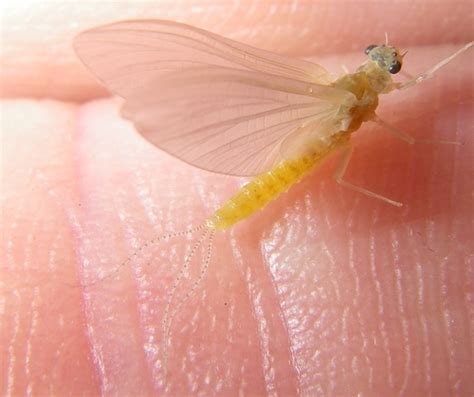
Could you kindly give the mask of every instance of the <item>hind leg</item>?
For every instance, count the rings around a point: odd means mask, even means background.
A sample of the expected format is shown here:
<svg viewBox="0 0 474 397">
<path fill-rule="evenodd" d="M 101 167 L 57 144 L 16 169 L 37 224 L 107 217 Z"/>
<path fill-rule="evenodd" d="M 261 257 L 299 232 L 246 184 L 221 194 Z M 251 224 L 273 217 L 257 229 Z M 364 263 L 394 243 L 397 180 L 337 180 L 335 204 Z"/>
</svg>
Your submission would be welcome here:
<svg viewBox="0 0 474 397">
<path fill-rule="evenodd" d="M 403 204 L 399 202 L 390 199 L 386 197 L 361 187 L 355 185 L 348 182 L 343 179 L 349 163 L 353 153 L 353 149 L 352 145 L 348 145 L 345 149 L 343 153 L 339 164 L 333 176 L 337 183 L 352 190 L 356 191 L 370 197 L 378 199 L 400 208 Z"/>
</svg>

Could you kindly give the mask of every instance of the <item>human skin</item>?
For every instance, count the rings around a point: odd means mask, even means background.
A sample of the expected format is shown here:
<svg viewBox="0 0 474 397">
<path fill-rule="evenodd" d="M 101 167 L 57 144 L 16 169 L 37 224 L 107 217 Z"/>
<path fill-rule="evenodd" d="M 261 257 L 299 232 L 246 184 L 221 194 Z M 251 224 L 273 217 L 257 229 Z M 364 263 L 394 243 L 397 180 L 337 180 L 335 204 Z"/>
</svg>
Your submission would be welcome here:
<svg viewBox="0 0 474 397">
<path fill-rule="evenodd" d="M 364 46 L 382 41 L 386 30 L 391 42 L 408 51 L 404 67 L 411 73 L 421 72 L 472 39 L 472 2 L 339 3 L 291 6 L 291 2 L 255 3 L 240 2 L 236 8 L 217 2 L 169 2 L 104 4 L 100 3 L 4 6 L 2 50 L 2 221 L 0 297 L 0 395 L 322 395 L 469 395 L 473 393 L 473 161 L 473 49 L 439 71 L 435 78 L 409 90 L 381 97 L 380 116 L 417 138 L 458 141 L 459 145 L 417 143 L 411 146 L 368 124 L 354 135 L 355 152 L 346 180 L 404 203 L 400 209 L 339 186 L 332 180 L 337 154 L 261 212 L 215 238 L 213 256 L 206 277 L 173 320 L 165 382 L 163 368 L 163 317 L 169 291 L 194 240 L 179 238 L 142 253 L 116 272 L 116 268 L 143 242 L 168 230 L 180 230 L 200 222 L 239 188 L 243 180 L 200 171 L 166 155 L 146 142 L 118 114 L 119 105 L 82 67 L 71 50 L 71 39 L 82 29 L 119 19 L 147 17 L 178 19 L 266 49 L 307 57 L 340 74 L 342 63 L 351 68 L 363 61 Z M 191 289 L 192 279 L 177 288 L 178 299 Z M 196 279 L 200 256 L 191 264 L 192 278 Z"/>
</svg>

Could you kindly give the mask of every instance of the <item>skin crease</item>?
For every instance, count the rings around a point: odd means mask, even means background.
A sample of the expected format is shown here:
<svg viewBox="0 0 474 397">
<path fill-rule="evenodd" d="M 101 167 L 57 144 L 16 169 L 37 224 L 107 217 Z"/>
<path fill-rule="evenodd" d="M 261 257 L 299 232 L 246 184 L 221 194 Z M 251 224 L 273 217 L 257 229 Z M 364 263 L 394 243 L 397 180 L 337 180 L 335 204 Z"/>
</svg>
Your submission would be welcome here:
<svg viewBox="0 0 474 397">
<path fill-rule="evenodd" d="M 78 63 L 70 49 L 71 38 L 81 29 L 124 18 L 155 17 L 183 20 L 267 49 L 307 56 L 319 53 L 310 42 L 324 36 L 323 56 L 312 59 L 338 73 L 342 62 L 351 70 L 363 60 L 364 46 L 382 41 L 386 30 L 391 42 L 408 51 L 404 68 L 411 73 L 421 72 L 472 39 L 471 2 L 408 3 L 367 5 L 360 15 L 360 2 L 317 6 L 241 2 L 226 14 L 211 2 L 194 2 L 195 7 L 167 3 L 120 5 L 45 5 L 41 7 L 7 7 L 2 61 L 2 229 L 0 293 L 1 395 L 344 395 L 472 395 L 473 276 L 472 157 L 473 50 L 439 71 L 435 78 L 413 89 L 381 97 L 379 116 L 418 138 L 456 140 L 462 145 L 418 144 L 411 146 L 368 124 L 354 136 L 355 152 L 346 179 L 405 204 L 399 209 L 338 186 L 330 177 L 337 163 L 336 155 L 269 207 L 227 233 L 216 235 L 208 276 L 175 318 L 169 353 L 167 388 L 163 386 L 161 326 L 167 294 L 192 243 L 179 239 L 146 252 L 112 277 L 101 281 L 141 243 L 166 230 L 179 230 L 201 222 L 244 181 L 208 173 L 178 162 L 147 143 L 117 114 L 118 100 L 100 97 L 105 92 Z M 176 302 L 189 291 L 192 281 L 179 287 Z M 310 16 L 323 13 L 325 24 L 312 23 Z M 190 266 L 195 280 L 200 262 Z M 334 30 L 347 39 L 337 42 Z"/>
</svg>

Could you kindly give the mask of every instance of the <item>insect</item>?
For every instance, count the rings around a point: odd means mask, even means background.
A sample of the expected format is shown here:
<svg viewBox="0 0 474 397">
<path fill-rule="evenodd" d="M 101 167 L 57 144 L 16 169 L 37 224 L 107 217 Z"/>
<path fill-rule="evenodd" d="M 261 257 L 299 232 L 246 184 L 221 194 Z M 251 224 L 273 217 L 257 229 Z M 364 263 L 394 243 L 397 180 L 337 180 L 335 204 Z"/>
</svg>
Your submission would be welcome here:
<svg viewBox="0 0 474 397">
<path fill-rule="evenodd" d="M 159 20 L 137 20 L 114 23 L 83 32 L 75 39 L 74 46 L 79 58 L 111 91 L 125 99 L 122 113 L 148 141 L 162 150 L 200 169 L 229 175 L 254 177 L 201 225 L 159 237 L 147 243 L 121 265 L 127 264 L 143 249 L 156 242 L 179 236 L 198 233 L 197 241 L 184 261 L 183 267 L 171 289 L 163 321 L 164 365 L 173 319 L 185 301 L 190 297 L 205 275 L 211 259 L 213 237 L 216 232 L 227 229 L 255 213 L 299 181 L 329 154 L 337 149 L 343 149 L 342 159 L 334 175 L 337 182 L 356 191 L 396 206 L 400 203 L 345 181 L 344 176 L 352 154 L 351 136 L 365 121 L 377 122 L 398 138 L 414 144 L 413 138 L 382 120 L 376 115 L 379 95 L 411 87 L 433 76 L 436 71 L 472 46 L 472 41 L 424 73 L 403 83 L 395 83 L 391 77 L 402 69 L 404 54 L 388 43 L 368 46 L 365 50 L 368 59 L 354 72 L 335 78 L 322 67 L 310 62 L 288 58 L 251 47 L 200 29 L 179 23 Z M 189 292 L 171 309 L 177 288 L 195 253 L 207 240 L 207 248 L 199 278 Z"/>
</svg>

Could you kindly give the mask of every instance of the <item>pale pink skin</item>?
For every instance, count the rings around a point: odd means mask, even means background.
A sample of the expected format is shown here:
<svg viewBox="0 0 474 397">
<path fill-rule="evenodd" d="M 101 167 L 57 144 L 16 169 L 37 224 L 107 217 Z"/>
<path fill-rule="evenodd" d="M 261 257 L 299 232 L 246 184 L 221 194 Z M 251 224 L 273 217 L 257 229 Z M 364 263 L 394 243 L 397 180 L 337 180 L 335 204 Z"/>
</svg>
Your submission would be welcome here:
<svg viewBox="0 0 474 397">
<path fill-rule="evenodd" d="M 8 6 L 4 19 L 2 70 L 2 236 L 0 320 L 0 395 L 155 395 L 164 393 L 161 349 L 163 312 L 167 293 L 182 263 L 169 248 L 180 254 L 191 244 L 179 239 L 176 246 L 161 245 L 149 267 L 137 259 L 113 277 L 85 287 L 119 265 L 137 245 L 165 230 L 178 230 L 201 221 L 239 188 L 242 180 L 202 172 L 167 156 L 143 140 L 117 113 L 117 100 L 96 98 L 106 93 L 81 66 L 71 51 L 71 40 L 79 30 L 118 19 L 148 17 L 179 19 L 266 49 L 308 57 L 333 51 L 341 54 L 310 58 L 340 74 L 340 63 L 351 67 L 361 62 L 365 45 L 380 43 L 386 30 L 392 43 L 408 51 L 404 70 L 418 73 L 472 39 L 472 2 L 362 5 L 320 4 L 311 11 L 308 5 L 291 7 L 292 2 L 276 1 L 274 7 L 241 1 L 236 9 L 195 1 L 196 7 L 164 1 L 118 9 L 109 3 L 46 3 L 40 6 Z M 473 154 L 473 49 L 418 87 L 381 98 L 380 116 L 417 137 L 459 141 L 460 146 L 418 144 L 413 147 L 368 124 L 354 137 L 355 153 L 346 179 L 405 204 L 401 209 L 338 186 L 330 177 L 338 157 L 334 157 L 267 208 L 226 233 L 216 235 L 213 257 L 207 277 L 173 322 L 166 392 L 170 395 L 468 395 L 473 393 Z M 178 289 L 180 297 L 190 289 L 189 282 Z M 417 49 L 420 44 L 433 47 Z"/>
</svg>

